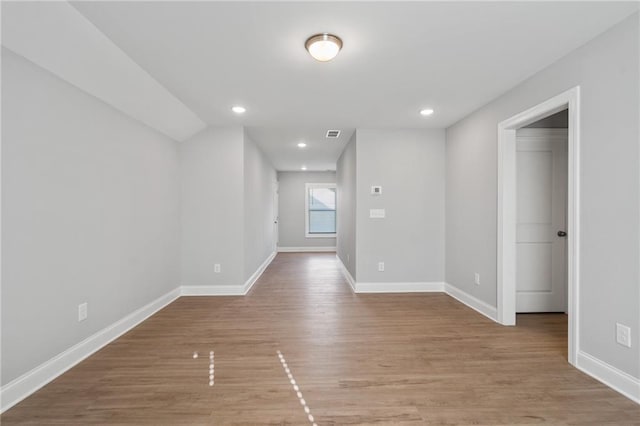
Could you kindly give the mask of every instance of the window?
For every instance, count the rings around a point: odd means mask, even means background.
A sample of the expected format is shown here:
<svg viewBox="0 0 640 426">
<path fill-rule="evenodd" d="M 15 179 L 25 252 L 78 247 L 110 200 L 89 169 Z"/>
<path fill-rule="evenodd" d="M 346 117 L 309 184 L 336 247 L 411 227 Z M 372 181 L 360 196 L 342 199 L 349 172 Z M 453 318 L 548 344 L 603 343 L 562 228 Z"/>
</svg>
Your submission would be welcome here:
<svg viewBox="0 0 640 426">
<path fill-rule="evenodd" d="M 306 237 L 335 237 L 336 231 L 336 185 L 328 183 L 316 184 L 306 183 L 305 208 Z"/>
</svg>

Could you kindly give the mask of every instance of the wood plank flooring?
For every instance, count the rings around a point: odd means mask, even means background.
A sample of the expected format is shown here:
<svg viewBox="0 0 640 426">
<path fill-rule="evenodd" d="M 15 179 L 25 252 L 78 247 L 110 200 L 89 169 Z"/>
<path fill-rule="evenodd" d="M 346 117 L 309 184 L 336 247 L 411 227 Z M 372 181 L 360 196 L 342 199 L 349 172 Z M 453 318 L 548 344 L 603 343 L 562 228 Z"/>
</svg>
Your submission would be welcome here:
<svg viewBox="0 0 640 426">
<path fill-rule="evenodd" d="M 171 424 L 175 425 L 246 424 L 313 425 L 297 395 L 278 356 L 280 350 L 316 425 L 364 424 L 427 425 L 640 425 L 640 407 L 569 365 L 566 360 L 566 316 L 558 314 L 519 315 L 517 327 L 501 327 L 444 294 L 408 294 L 354 295 L 341 275 L 333 253 L 280 253 L 246 297 L 183 297 L 5 413 L 0 419 L 2 425 Z M 215 351 L 215 383 L 209 387 L 209 351 Z"/>
</svg>

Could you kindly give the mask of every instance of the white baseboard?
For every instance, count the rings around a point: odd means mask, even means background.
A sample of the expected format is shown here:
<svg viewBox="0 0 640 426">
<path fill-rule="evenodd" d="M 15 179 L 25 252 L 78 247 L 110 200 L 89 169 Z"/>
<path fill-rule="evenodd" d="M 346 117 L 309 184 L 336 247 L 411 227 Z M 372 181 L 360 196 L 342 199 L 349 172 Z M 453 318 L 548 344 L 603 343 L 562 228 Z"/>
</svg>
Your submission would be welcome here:
<svg viewBox="0 0 640 426">
<path fill-rule="evenodd" d="M 181 296 L 241 296 L 247 294 L 251 288 L 273 260 L 277 254 L 274 250 L 269 256 L 256 270 L 248 280 L 242 285 L 206 285 L 202 286 L 194 285 L 181 285 Z"/>
<path fill-rule="evenodd" d="M 578 351 L 576 367 L 587 374 L 640 405 L 640 379 L 634 377 L 583 351 Z"/>
<path fill-rule="evenodd" d="M 477 298 L 445 282 L 444 287 L 444 292 L 455 299 L 473 309 L 492 320 L 498 322 L 497 312 L 496 308 Z"/>
<path fill-rule="evenodd" d="M 336 247 L 278 247 L 277 251 L 280 252 L 336 252 Z"/>
<path fill-rule="evenodd" d="M 245 283 L 243 287 L 243 294 L 247 294 L 252 287 L 273 260 L 278 253 L 274 250 L 257 269 Z"/>
<path fill-rule="evenodd" d="M 352 276 L 338 255 L 336 253 L 336 258 L 340 269 L 351 288 L 356 293 L 402 293 L 425 292 L 443 292 L 445 283 L 441 282 L 387 282 L 377 283 L 357 282 Z"/>
<path fill-rule="evenodd" d="M 444 288 L 444 282 L 388 282 L 378 283 L 356 282 L 355 285 L 355 293 L 403 293 L 426 292 L 443 292 Z"/>
<path fill-rule="evenodd" d="M 352 290 L 355 292 L 356 284 L 354 279 L 338 255 L 336 253 L 336 257 L 338 264 L 338 265 L 343 275 L 349 284 Z"/>
<path fill-rule="evenodd" d="M 0 390 L 0 397 L 1 403 L 0 412 L 3 412 L 38 390 L 106 345 L 133 328 L 164 307 L 176 300 L 180 295 L 180 289 L 176 288 L 118 321 L 96 333 L 5 385 Z"/>
</svg>

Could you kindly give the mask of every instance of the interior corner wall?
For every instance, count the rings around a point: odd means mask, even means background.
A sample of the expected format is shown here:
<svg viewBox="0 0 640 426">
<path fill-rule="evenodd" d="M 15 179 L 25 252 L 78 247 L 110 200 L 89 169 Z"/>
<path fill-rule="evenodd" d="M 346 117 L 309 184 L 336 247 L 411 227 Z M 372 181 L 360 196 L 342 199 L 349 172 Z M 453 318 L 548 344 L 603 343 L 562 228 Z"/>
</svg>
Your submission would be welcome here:
<svg viewBox="0 0 640 426">
<path fill-rule="evenodd" d="M 357 129 L 357 186 L 356 233 L 357 257 L 357 281 L 368 283 L 410 283 L 415 282 L 440 283 L 444 281 L 444 245 L 445 207 L 444 203 L 445 173 L 444 167 L 445 151 L 445 129 L 403 129 L 399 130 Z M 370 209 L 385 209 L 385 219 L 370 219 Z M 371 195 L 371 188 L 374 184 L 382 186 L 382 195 Z M 378 262 L 385 262 L 385 272 L 378 272 Z"/>
<path fill-rule="evenodd" d="M 336 247 L 336 238 L 322 238 L 306 237 L 305 210 L 305 199 L 306 183 L 336 183 L 336 172 L 317 172 L 301 171 L 299 172 L 278 172 L 279 202 L 279 234 L 278 243 L 279 247 Z"/>
<path fill-rule="evenodd" d="M 181 226 L 181 284 L 191 286 L 240 285 L 244 284 L 245 269 L 244 264 L 244 156 L 244 130 L 240 127 L 226 127 L 224 128 L 209 128 L 180 144 Z M 221 273 L 214 272 L 214 264 L 221 264 Z"/>
<path fill-rule="evenodd" d="M 616 321 L 632 328 L 632 341 L 640 342 L 640 227 L 639 118 L 640 114 L 639 85 L 639 17 L 636 13 L 446 130 L 446 282 L 496 307 L 497 236 L 497 127 L 498 123 L 573 87 L 580 86 L 580 235 L 579 332 L 580 350 L 636 378 L 640 377 L 640 344 L 627 348 L 617 344 L 615 338 Z M 481 273 L 482 285 L 474 285 L 474 272 Z"/>
<path fill-rule="evenodd" d="M 356 216 L 357 198 L 356 196 L 357 172 L 356 168 L 357 156 L 356 150 L 357 132 L 354 132 L 352 136 L 337 162 L 336 173 L 337 199 L 337 231 L 336 248 L 338 257 L 354 279 L 357 279 L 356 272 L 356 262 L 357 258 L 356 245 Z"/>
<path fill-rule="evenodd" d="M 244 281 L 248 280 L 275 250 L 276 237 L 274 220 L 275 206 L 276 171 L 263 153 L 249 137 L 245 131 L 244 133 L 244 215 Z"/>
<path fill-rule="evenodd" d="M 3 47 L 2 52 L 2 345 L 2 386 L 8 383 L 177 287 L 179 278 L 179 199 L 177 143 L 136 121 Z M 88 302 L 88 318 L 78 323 L 78 304 Z"/>
</svg>

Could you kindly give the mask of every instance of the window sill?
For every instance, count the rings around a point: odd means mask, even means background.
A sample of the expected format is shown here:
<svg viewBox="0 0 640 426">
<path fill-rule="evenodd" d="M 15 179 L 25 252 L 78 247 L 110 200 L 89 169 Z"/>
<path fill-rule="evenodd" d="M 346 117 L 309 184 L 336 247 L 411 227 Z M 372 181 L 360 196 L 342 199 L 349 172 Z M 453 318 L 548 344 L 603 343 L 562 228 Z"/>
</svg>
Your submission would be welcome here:
<svg viewBox="0 0 640 426">
<path fill-rule="evenodd" d="M 336 238 L 336 234 L 305 234 L 306 238 Z"/>
</svg>

